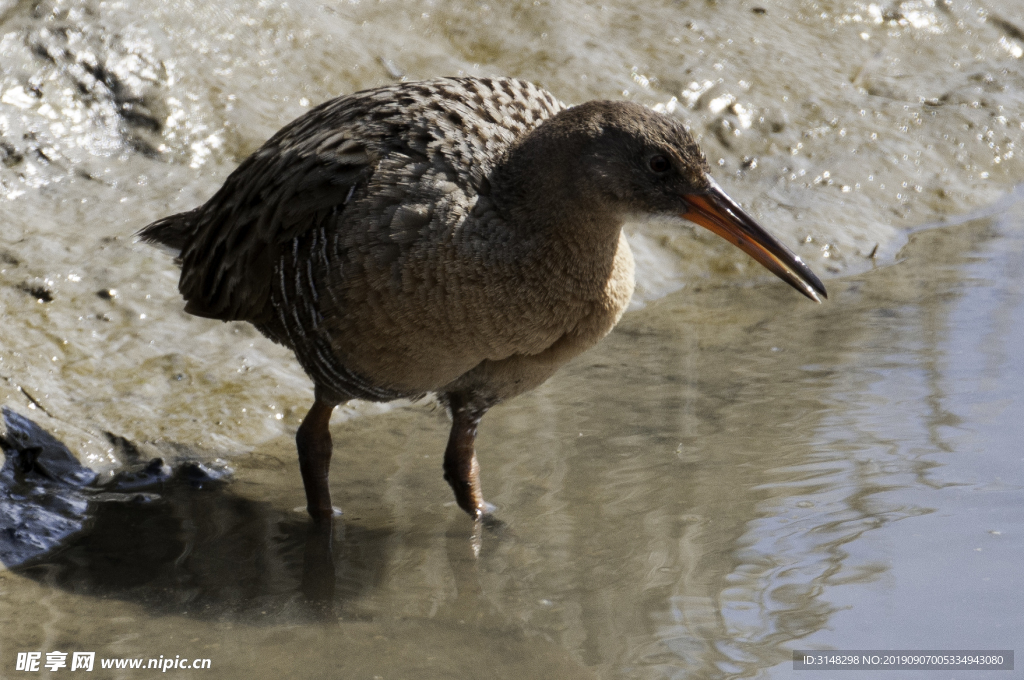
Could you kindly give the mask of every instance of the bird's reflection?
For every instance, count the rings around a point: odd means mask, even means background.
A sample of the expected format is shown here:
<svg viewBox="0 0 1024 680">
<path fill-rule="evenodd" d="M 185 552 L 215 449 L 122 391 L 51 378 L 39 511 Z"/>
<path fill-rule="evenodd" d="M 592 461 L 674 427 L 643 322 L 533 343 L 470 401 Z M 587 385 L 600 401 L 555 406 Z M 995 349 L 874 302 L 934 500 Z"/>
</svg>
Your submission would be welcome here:
<svg viewBox="0 0 1024 680">
<path fill-rule="evenodd" d="M 32 421 L 5 408 L 4 464 L 0 470 L 0 562 L 13 571 L 71 593 L 134 601 L 158 612 L 272 621 L 282 616 L 337 621 L 344 605 L 379 584 L 395 528 L 376 528 L 335 518 L 327 522 L 310 522 L 304 514 L 275 508 L 271 503 L 237 495 L 233 484 L 226 483 L 230 470 L 220 474 L 195 461 L 179 461 L 174 468 L 160 459 L 139 462 L 100 485 L 94 472 L 81 466 L 65 446 Z M 485 524 L 460 522 L 459 536 L 446 538 L 457 545 L 458 555 L 448 555 L 457 581 L 461 583 L 474 572 L 485 535 L 500 533 L 503 525 L 493 519 Z"/>
<path fill-rule="evenodd" d="M 14 572 L 79 595 L 121 599 L 141 604 L 155 613 L 269 622 L 285 620 L 334 621 L 345 618 L 345 604 L 377 589 L 386 570 L 395 528 L 370 529 L 341 516 L 329 522 L 311 522 L 305 515 L 234 494 L 231 484 L 202 489 L 178 480 L 139 494 L 93 494 L 80 531 L 54 550 L 18 565 L 8 565 Z M 457 596 L 446 608 L 472 610 L 479 606 L 482 598 L 478 572 L 481 549 L 510 535 L 508 528 L 496 521 L 471 523 L 459 515 L 445 536 L 445 553 Z"/>
<path fill-rule="evenodd" d="M 301 588 L 309 613 L 315 618 L 330 619 L 337 618 L 334 605 L 336 589 L 336 574 L 333 550 L 336 529 L 332 520 L 327 522 L 310 522 L 307 528 L 303 554 Z"/>
<path fill-rule="evenodd" d="M 347 526 L 342 522 L 314 524 L 304 516 L 232 494 L 230 485 L 219 489 L 198 489 L 183 483 L 162 488 L 154 500 L 134 501 L 127 494 L 91 502 L 92 510 L 81 531 L 60 547 L 12 569 L 16 572 L 72 593 L 134 601 L 160 613 L 272 621 L 281 618 L 337 618 L 339 605 L 375 586 L 383 570 L 391 530 Z"/>
</svg>

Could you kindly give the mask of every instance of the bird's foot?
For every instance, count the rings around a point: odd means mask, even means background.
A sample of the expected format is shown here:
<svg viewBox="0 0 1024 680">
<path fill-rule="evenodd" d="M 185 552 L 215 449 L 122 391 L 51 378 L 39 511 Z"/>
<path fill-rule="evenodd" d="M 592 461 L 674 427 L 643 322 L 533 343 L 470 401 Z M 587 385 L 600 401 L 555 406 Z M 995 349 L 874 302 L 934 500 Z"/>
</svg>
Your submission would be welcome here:
<svg viewBox="0 0 1024 680">
<path fill-rule="evenodd" d="M 315 508 L 307 505 L 294 508 L 294 511 L 300 513 L 306 513 L 316 522 L 326 522 L 330 521 L 335 517 L 340 517 L 343 513 L 342 509 L 332 505 L 328 508 Z"/>
<path fill-rule="evenodd" d="M 454 493 L 457 505 L 467 513 L 475 521 L 480 521 L 491 514 L 496 510 L 496 506 L 483 500 L 479 487 L 478 475 L 474 475 L 469 479 L 456 479 L 446 472 L 444 477 L 451 487 Z"/>
<path fill-rule="evenodd" d="M 477 504 L 471 508 L 461 507 L 471 516 L 474 521 L 487 523 L 491 521 L 496 521 L 493 516 L 497 509 L 496 506 L 481 499 Z"/>
</svg>

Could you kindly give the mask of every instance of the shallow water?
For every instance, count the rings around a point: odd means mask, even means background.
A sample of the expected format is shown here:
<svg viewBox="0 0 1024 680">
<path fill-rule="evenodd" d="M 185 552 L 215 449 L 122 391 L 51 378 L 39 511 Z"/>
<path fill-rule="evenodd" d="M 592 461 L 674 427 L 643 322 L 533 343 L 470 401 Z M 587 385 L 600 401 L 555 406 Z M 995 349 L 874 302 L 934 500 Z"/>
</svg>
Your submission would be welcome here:
<svg viewBox="0 0 1024 680">
<path fill-rule="evenodd" d="M 210 657 L 216 677 L 598 677 L 602 678 L 815 677 L 791 671 L 791 649 L 1009 649 L 1022 637 L 1022 332 L 1024 328 L 1024 199 L 1011 189 L 1022 180 L 1023 17 L 1015 3 L 852 2 L 726 3 L 618 5 L 374 3 L 0 2 L 0 404 L 50 430 L 103 479 L 152 456 L 230 465 L 236 473 L 227 485 L 171 480 L 138 503 L 120 492 L 51 492 L 42 480 L 0 498 L 0 511 L 56 512 L 68 532 L 39 539 L 35 561 L 9 558 L 0 576 L 0 676 L 11 674 L 18 651 L 96 651 L 99 657 Z M 641 303 L 607 339 L 538 390 L 489 412 L 479 439 L 484 489 L 503 523 L 478 531 L 453 504 L 439 470 L 448 419 L 429 403 L 386 409 L 357 404 L 335 418 L 333 491 L 345 513 L 329 537 L 308 532 L 292 437 L 312 393 L 294 360 L 246 326 L 194 319 L 182 313 L 170 257 L 131 242 L 130 235 L 153 218 L 197 204 L 279 125 L 329 96 L 387 82 L 461 72 L 529 77 L 569 101 L 630 97 L 680 116 L 699 137 L 726 188 L 828 278 L 829 302 L 813 306 L 708 236 L 665 224 L 630 227 L 640 269 Z M 141 677 L 144 671 L 98 671 L 98 677 Z"/>
</svg>

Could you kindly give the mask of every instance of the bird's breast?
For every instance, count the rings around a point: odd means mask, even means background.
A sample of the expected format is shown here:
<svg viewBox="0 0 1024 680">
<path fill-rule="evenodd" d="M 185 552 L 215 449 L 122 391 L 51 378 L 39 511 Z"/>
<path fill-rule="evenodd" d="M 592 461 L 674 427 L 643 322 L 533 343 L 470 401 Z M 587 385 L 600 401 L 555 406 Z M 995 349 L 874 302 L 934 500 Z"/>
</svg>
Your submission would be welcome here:
<svg viewBox="0 0 1024 680">
<path fill-rule="evenodd" d="M 484 361 L 500 361 L 516 355 L 539 356 L 557 343 L 566 348 L 564 361 L 587 349 L 612 329 L 628 304 L 633 291 L 633 258 L 626 240 L 620 233 L 603 262 L 583 272 L 561 253 L 521 244 L 517 252 L 496 252 L 496 243 L 456 237 L 409 244 L 381 243 L 379 257 L 372 254 L 379 249 L 371 247 L 340 268 L 349 274 L 333 282 L 334 299 L 341 293 L 345 300 L 325 315 L 335 352 L 347 366 L 383 386 L 411 392 L 430 392 L 448 384 Z"/>
</svg>

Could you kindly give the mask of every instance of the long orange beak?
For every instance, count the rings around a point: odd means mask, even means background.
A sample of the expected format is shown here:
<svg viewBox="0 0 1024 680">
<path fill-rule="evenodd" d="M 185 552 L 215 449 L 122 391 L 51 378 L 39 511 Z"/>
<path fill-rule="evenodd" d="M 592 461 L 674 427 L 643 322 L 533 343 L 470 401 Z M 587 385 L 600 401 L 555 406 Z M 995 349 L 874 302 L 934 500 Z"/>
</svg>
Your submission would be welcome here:
<svg viewBox="0 0 1024 680">
<path fill-rule="evenodd" d="M 709 230 L 725 239 L 742 250 L 767 269 L 809 298 L 817 302 L 828 297 L 825 288 L 818 278 L 803 261 L 749 216 L 712 179 L 710 191 L 700 194 L 691 194 L 684 197 L 689 209 L 682 217 Z"/>
</svg>

